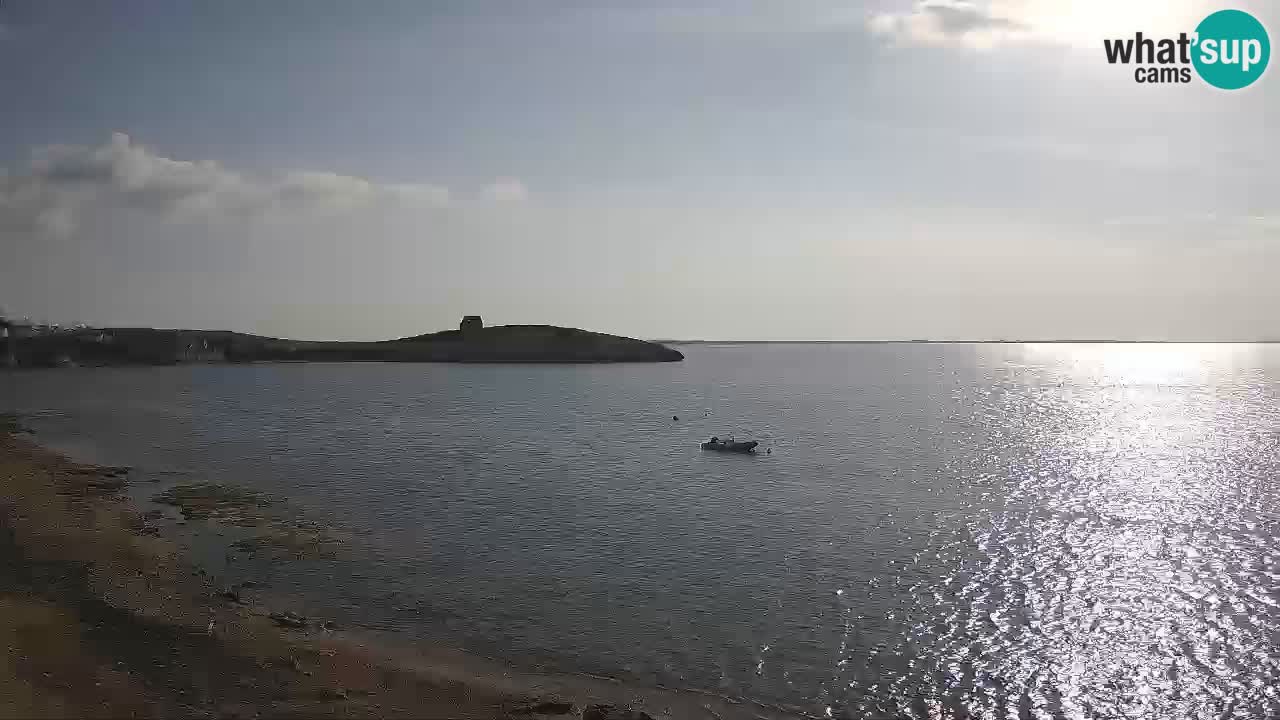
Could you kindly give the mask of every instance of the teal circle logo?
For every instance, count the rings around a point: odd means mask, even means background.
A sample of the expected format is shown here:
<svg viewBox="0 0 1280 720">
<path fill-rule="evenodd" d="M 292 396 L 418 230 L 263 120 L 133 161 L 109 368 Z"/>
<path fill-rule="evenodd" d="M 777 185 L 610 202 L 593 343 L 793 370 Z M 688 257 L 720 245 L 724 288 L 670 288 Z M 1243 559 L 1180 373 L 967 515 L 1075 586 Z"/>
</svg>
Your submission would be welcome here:
<svg viewBox="0 0 1280 720">
<path fill-rule="evenodd" d="M 1196 28 L 1197 38 L 1192 60 L 1197 72 L 1205 82 L 1217 88 L 1229 90 L 1241 89 L 1255 82 L 1264 72 L 1269 62 L 1270 46 L 1268 34 L 1262 23 L 1248 13 L 1232 9 L 1211 13 Z"/>
</svg>

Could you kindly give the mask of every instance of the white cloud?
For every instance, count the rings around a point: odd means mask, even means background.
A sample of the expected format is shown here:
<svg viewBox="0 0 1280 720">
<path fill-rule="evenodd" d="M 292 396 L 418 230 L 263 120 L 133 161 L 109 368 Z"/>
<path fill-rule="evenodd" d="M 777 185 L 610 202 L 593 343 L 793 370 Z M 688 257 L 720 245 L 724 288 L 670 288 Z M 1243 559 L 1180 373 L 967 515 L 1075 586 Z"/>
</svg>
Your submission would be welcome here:
<svg viewBox="0 0 1280 720">
<path fill-rule="evenodd" d="M 787 0 L 783 2 L 768 0 L 737 0 L 731 13 L 716 7 L 648 6 L 640 4 L 584 7 L 578 12 L 586 19 L 611 31 L 710 34 L 753 34 L 804 33 L 856 28 L 861 24 L 863 13 L 854 8 L 827 0 Z"/>
<path fill-rule="evenodd" d="M 396 198 L 407 204 L 431 206 L 444 206 L 450 204 L 451 194 L 449 190 L 442 186 L 423 184 L 387 184 L 382 186 L 382 191 L 390 197 Z"/>
<path fill-rule="evenodd" d="M 867 29 L 897 45 L 966 47 L 980 50 L 1013 43 L 1029 42 L 1098 49 L 1104 38 L 1129 36 L 1138 31 L 1154 36 L 1174 35 L 1181 31 L 1190 32 L 1213 7 L 1205 0 L 1070 0 L 920 0 L 904 11 L 875 13 L 867 19 Z"/>
<path fill-rule="evenodd" d="M 978 49 L 989 48 L 1026 35 L 1028 26 L 1016 19 L 999 15 L 990 5 L 982 5 L 964 0 L 923 0 L 906 12 L 873 14 L 868 21 L 868 27 L 873 33 L 889 38 L 895 45 L 962 46 Z"/>
<path fill-rule="evenodd" d="M 133 142 L 126 134 L 116 133 L 101 147 L 51 146 L 34 151 L 29 170 L 24 174 L 0 173 L 0 227 L 61 235 L 73 234 L 83 213 L 96 207 L 125 208 L 169 219 L 191 220 L 269 215 L 291 217 L 346 211 L 386 203 L 433 209 L 449 203 L 448 189 L 430 184 L 382 184 L 362 178 L 327 172 L 290 172 L 276 179 L 255 178 L 227 169 L 212 161 L 182 161 L 163 157 Z"/>
<path fill-rule="evenodd" d="M 517 179 L 511 178 L 499 178 L 485 187 L 482 194 L 487 199 L 494 202 L 512 203 L 528 201 L 529 193 L 525 185 Z"/>
</svg>

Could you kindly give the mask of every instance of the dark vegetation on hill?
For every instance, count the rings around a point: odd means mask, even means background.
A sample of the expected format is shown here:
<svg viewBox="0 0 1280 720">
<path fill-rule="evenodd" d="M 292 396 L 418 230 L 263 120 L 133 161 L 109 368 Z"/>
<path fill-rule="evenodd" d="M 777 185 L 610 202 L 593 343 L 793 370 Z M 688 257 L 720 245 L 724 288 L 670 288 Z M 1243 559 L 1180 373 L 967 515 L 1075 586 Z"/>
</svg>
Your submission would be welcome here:
<svg viewBox="0 0 1280 720">
<path fill-rule="evenodd" d="M 13 359 L 19 366 L 170 364 L 197 362 L 356 362 L 565 363 L 662 362 L 683 360 L 683 354 L 660 344 L 577 329 L 542 325 L 511 325 L 446 331 L 378 342 L 336 342 L 294 341 L 225 331 L 163 330 L 144 328 L 113 328 L 76 330 L 17 338 L 14 342 Z"/>
</svg>

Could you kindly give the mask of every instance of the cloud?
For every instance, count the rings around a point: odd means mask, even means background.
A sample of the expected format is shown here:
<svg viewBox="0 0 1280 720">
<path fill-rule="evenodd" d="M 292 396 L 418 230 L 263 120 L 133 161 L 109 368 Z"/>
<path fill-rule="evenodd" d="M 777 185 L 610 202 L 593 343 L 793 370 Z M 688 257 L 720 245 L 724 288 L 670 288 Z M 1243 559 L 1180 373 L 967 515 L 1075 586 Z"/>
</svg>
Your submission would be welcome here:
<svg viewBox="0 0 1280 720">
<path fill-rule="evenodd" d="M 183 220 L 278 216 L 290 217 L 347 211 L 386 203 L 435 209 L 449 203 L 448 189 L 431 184 L 387 184 L 330 172 L 291 172 L 274 179 L 252 177 L 225 168 L 213 161 L 188 161 L 165 158 L 133 142 L 126 134 L 116 133 L 101 147 L 52 146 L 34 150 L 28 171 L 18 176 L 0 171 L 0 229 L 18 229 L 63 236 L 76 232 L 81 215 L 94 208 L 123 208 L 165 218 Z"/>
<path fill-rule="evenodd" d="M 862 23 L 863 13 L 854 8 L 826 0 L 789 0 L 782 2 L 767 0 L 737 0 L 731 12 L 725 12 L 723 7 L 690 7 L 678 5 L 649 4 L 617 5 L 598 4 L 580 9 L 576 13 L 587 21 L 610 31 L 703 34 L 712 35 L 745 34 L 807 33 L 856 28 Z"/>
<path fill-rule="evenodd" d="M 1151 36 L 1168 36 L 1193 29 L 1215 6 L 1207 0 L 1072 0 L 918 0 L 905 11 L 879 12 L 868 17 L 865 24 L 870 31 L 900 46 L 945 46 L 984 50 L 1003 45 L 1030 43 L 1097 50 L 1104 38 L 1130 36 L 1139 29 Z"/>
<path fill-rule="evenodd" d="M 425 184 L 387 184 L 381 186 L 381 190 L 388 197 L 397 199 L 407 204 L 440 207 L 448 205 L 451 200 L 451 192 L 446 188 L 441 186 Z"/>
<path fill-rule="evenodd" d="M 484 188 L 482 194 L 487 199 L 493 202 L 508 203 L 517 203 L 527 201 L 529 196 L 526 186 L 519 179 L 509 178 L 499 178 Z"/>
<path fill-rule="evenodd" d="M 997 6 L 982 5 L 964 0 L 922 0 L 907 12 L 873 14 L 868 20 L 868 28 L 874 33 L 885 37 L 897 45 L 956 46 L 984 49 L 1024 36 L 1029 29 L 1025 23 L 1013 17 L 1000 14 Z"/>
</svg>

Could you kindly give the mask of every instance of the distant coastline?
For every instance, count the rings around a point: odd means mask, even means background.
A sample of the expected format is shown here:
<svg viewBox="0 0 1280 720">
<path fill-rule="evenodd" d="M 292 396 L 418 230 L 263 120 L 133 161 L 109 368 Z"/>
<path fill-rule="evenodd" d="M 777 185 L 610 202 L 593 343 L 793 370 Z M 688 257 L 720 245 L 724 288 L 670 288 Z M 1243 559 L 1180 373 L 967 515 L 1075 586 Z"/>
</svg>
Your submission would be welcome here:
<svg viewBox="0 0 1280 720">
<path fill-rule="evenodd" d="M 549 325 L 517 325 L 485 327 L 478 317 L 468 316 L 458 329 L 375 342 L 297 341 L 227 331 L 183 330 L 144 328 L 84 328 L 35 332 L 28 328 L 9 324 L 0 362 L 8 366 L 33 367 L 137 365 L 167 365 L 189 363 L 306 362 L 399 362 L 569 364 L 682 361 L 682 353 L 660 344 L 620 336 Z"/>
</svg>

